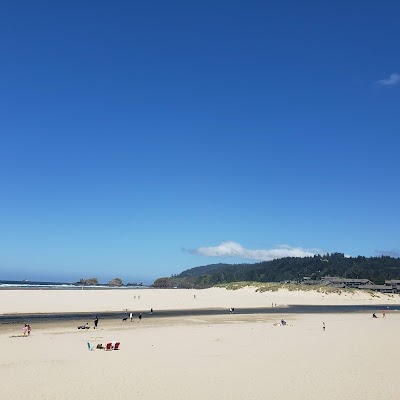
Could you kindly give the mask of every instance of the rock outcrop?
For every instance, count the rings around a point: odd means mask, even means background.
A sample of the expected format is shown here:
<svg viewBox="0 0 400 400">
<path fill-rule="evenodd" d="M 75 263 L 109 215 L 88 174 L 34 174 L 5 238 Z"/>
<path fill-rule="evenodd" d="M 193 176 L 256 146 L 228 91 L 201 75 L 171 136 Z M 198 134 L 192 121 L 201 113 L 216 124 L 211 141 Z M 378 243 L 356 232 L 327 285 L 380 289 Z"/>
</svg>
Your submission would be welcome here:
<svg viewBox="0 0 400 400">
<path fill-rule="evenodd" d="M 119 278 L 115 278 L 111 280 L 110 279 L 109 284 L 111 286 L 122 286 L 123 284 L 121 279 Z"/>
<path fill-rule="evenodd" d="M 98 285 L 98 280 L 97 278 L 93 278 L 85 279 L 81 278 L 79 282 L 79 284 L 84 285 Z"/>
</svg>

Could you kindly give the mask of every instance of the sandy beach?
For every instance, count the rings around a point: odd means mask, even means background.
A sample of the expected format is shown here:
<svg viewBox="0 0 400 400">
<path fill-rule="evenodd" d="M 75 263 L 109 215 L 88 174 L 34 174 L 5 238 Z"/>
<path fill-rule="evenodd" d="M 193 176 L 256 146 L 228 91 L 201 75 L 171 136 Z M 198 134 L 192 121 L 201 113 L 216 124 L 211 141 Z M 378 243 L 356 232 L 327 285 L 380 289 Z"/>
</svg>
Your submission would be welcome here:
<svg viewBox="0 0 400 400">
<path fill-rule="evenodd" d="M 380 311 L 376 320 L 369 313 L 337 314 L 266 315 L 262 314 L 246 315 L 230 314 L 211 316 L 170 318 L 144 317 L 142 321 L 100 320 L 98 329 L 78 330 L 75 325 L 81 321 L 49 323 L 42 323 L 32 327 L 31 337 L 22 337 L 22 326 L 12 324 L 0 325 L 0 344 L 3 350 L 0 360 L 1 398 L 9 399 L 117 399 L 124 398 L 147 399 L 302 399 L 397 399 L 400 392 L 400 384 L 397 378 L 398 355 L 396 350 L 400 325 L 400 314 L 391 305 L 400 303 L 399 297 L 382 295 L 374 298 L 367 293 L 325 295 L 317 292 L 278 292 L 256 293 L 252 287 L 235 291 L 220 289 L 193 290 L 71 291 L 43 290 L 0 291 L 1 314 L 12 313 L 102 311 L 161 309 L 236 307 L 264 307 L 273 302 L 281 305 L 300 304 L 389 304 L 385 319 Z M 122 342 L 119 351 L 88 350 L 87 342 L 94 345 L 113 341 Z M 283 317 L 287 322 L 287 326 L 276 325 Z M 326 330 L 321 329 L 324 321 Z"/>
<path fill-rule="evenodd" d="M 189 289 L 165 289 L 81 290 L 0 290 L 0 314 L 27 313 L 82 312 L 121 311 L 129 310 L 133 311 L 158 310 L 215 308 L 229 309 L 231 307 L 269 307 L 273 303 L 278 306 L 297 305 L 341 305 L 400 304 L 400 296 L 375 293 L 373 294 L 363 291 L 335 293 L 321 293 L 314 291 L 291 291 L 285 290 L 261 292 L 256 292 L 256 288 L 246 287 L 239 290 L 227 290 L 223 288 L 214 288 L 199 290 Z"/>
</svg>

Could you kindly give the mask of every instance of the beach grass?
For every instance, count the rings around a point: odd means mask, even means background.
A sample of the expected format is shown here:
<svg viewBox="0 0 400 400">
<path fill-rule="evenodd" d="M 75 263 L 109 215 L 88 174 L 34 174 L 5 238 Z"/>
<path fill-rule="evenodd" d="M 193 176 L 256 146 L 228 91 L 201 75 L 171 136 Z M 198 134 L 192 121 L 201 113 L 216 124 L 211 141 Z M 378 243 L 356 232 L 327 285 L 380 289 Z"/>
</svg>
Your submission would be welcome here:
<svg viewBox="0 0 400 400">
<path fill-rule="evenodd" d="M 340 288 L 321 285 L 309 285 L 289 283 L 260 282 L 232 282 L 230 283 L 216 285 L 216 287 L 224 288 L 228 290 L 237 290 L 242 289 L 248 287 L 255 288 L 255 292 L 275 292 L 281 290 L 304 292 L 308 292 L 313 291 L 318 293 L 331 294 L 338 294 L 347 293 L 352 294 L 361 289 L 344 288 Z M 375 292 L 368 290 L 372 297 L 378 296 L 380 295 Z"/>
</svg>

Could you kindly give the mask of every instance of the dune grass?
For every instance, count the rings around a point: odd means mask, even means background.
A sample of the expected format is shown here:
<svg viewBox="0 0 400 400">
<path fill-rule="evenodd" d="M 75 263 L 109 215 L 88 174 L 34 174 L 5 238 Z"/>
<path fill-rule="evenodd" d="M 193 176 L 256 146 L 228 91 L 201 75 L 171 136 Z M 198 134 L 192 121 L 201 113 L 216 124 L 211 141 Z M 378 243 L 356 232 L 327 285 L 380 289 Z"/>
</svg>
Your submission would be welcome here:
<svg viewBox="0 0 400 400">
<path fill-rule="evenodd" d="M 353 293 L 360 289 L 342 288 L 338 288 L 334 287 L 326 286 L 295 284 L 291 283 L 257 282 L 232 282 L 230 283 L 216 285 L 216 287 L 220 287 L 229 290 L 236 290 L 241 289 L 247 287 L 255 288 L 257 292 L 266 292 L 270 291 L 272 292 L 277 291 L 282 289 L 290 291 L 314 291 L 320 293 L 328 294 L 333 293 L 337 294 L 348 293 Z M 378 296 L 379 298 L 379 293 L 368 291 L 373 297 Z"/>
</svg>

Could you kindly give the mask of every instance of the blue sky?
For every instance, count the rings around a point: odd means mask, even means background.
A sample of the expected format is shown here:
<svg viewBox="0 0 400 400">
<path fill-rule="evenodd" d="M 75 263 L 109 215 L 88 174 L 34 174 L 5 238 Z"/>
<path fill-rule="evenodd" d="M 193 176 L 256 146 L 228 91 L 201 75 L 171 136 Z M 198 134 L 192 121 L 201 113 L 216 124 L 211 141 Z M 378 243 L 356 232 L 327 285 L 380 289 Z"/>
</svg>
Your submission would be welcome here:
<svg viewBox="0 0 400 400">
<path fill-rule="evenodd" d="M 0 4 L 0 279 L 62 280 L 71 281 L 94 276 L 105 282 L 117 276 L 126 282 L 141 281 L 148 283 L 191 267 L 219 262 L 253 262 L 276 257 L 338 251 L 350 255 L 400 254 L 399 230 L 400 58 L 400 2 L 396 1 L 301 1 L 211 1 L 29 2 L 17 1 Z"/>
</svg>

